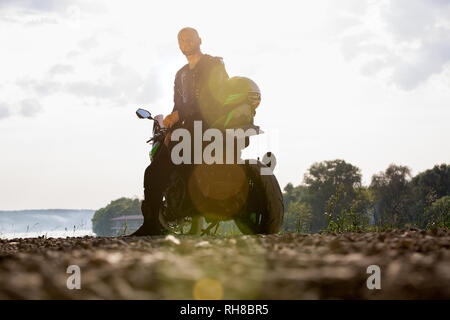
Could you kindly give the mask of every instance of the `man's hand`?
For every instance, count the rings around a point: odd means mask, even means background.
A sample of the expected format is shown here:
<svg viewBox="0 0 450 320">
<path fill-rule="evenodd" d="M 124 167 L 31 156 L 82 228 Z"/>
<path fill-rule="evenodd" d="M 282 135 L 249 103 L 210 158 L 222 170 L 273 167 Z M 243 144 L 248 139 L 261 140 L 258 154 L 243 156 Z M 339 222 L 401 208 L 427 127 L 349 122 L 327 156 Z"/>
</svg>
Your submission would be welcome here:
<svg viewBox="0 0 450 320">
<path fill-rule="evenodd" d="M 179 121 L 179 116 L 178 111 L 175 111 L 165 117 L 163 121 L 164 126 L 168 127 L 166 128 L 171 128 L 175 123 Z"/>
<path fill-rule="evenodd" d="M 167 148 L 170 141 L 172 132 L 168 132 L 165 138 L 164 143 Z"/>
</svg>

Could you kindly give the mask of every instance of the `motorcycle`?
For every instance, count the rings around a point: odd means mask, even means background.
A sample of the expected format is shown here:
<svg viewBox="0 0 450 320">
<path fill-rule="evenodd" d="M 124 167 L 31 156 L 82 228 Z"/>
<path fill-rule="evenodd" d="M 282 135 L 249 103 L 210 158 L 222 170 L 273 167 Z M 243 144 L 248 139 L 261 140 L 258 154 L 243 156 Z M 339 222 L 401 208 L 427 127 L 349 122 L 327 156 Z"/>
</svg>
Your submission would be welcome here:
<svg viewBox="0 0 450 320">
<path fill-rule="evenodd" d="M 258 160 L 243 160 L 229 164 L 201 164 L 177 165 L 170 173 L 167 186 L 162 194 L 159 216 L 160 223 L 167 231 L 177 234 L 198 234 L 202 235 L 216 233 L 221 222 L 234 220 L 235 224 L 243 234 L 273 234 L 279 232 L 283 220 L 284 210 L 282 194 L 277 180 L 273 174 L 261 175 L 261 171 L 269 167 L 262 162 Z M 153 117 L 149 111 L 139 108 L 136 112 L 138 118 L 153 120 L 153 137 L 146 142 L 151 144 L 150 158 L 152 162 L 158 156 L 166 137 L 175 127 L 169 129 L 163 126 L 162 115 Z M 245 137 L 245 142 L 237 152 L 235 156 L 240 158 L 241 150 L 249 145 L 249 138 Z M 258 126 L 252 125 L 257 135 L 262 133 Z"/>
</svg>

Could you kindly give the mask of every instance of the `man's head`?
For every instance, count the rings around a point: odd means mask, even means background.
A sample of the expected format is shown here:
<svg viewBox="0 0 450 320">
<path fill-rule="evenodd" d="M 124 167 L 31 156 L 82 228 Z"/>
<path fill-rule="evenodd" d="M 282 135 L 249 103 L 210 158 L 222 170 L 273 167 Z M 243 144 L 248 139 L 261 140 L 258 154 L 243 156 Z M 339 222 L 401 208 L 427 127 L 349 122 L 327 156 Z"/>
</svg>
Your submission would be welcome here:
<svg viewBox="0 0 450 320">
<path fill-rule="evenodd" d="M 182 29 L 181 29 L 178 34 L 178 39 L 179 47 L 182 52 L 185 56 L 189 56 L 200 52 L 201 39 L 198 34 L 198 32 L 193 28 L 187 27 Z"/>
</svg>

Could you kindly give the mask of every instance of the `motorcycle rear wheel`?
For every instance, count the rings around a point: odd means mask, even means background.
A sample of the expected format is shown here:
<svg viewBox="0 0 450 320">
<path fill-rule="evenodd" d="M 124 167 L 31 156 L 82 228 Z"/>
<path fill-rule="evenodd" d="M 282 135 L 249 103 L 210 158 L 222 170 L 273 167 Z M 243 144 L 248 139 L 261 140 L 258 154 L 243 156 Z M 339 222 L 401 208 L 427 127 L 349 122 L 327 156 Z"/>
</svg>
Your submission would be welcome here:
<svg viewBox="0 0 450 320">
<path fill-rule="evenodd" d="M 259 161 L 255 164 L 250 164 L 246 165 L 246 170 L 250 188 L 245 212 L 235 218 L 235 223 L 243 234 L 274 234 L 279 232 L 283 221 L 284 209 L 282 194 L 278 181 L 274 175 L 261 175 L 261 169 L 268 166 Z"/>
</svg>

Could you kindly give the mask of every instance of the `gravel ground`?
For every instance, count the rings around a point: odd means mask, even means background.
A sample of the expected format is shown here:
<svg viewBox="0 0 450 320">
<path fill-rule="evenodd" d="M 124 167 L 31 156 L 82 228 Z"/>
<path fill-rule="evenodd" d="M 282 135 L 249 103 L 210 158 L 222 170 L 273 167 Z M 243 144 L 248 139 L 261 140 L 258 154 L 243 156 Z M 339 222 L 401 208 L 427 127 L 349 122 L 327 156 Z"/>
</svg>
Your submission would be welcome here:
<svg viewBox="0 0 450 320">
<path fill-rule="evenodd" d="M 316 234 L 312 235 L 294 234 L 220 237 L 201 237 L 185 236 L 110 238 L 96 237 L 62 238 L 37 238 L 0 240 L 0 299 L 182 299 L 205 298 L 246 299 L 450 299 L 450 230 L 436 229 L 428 231 L 396 231 L 377 233 Z M 368 290 L 366 283 L 368 276 L 367 269 L 368 265 L 379 265 L 381 272 L 381 290 Z M 69 265 L 79 265 L 81 272 L 81 289 L 69 290 L 66 283 L 71 274 L 66 273 Z"/>
</svg>

